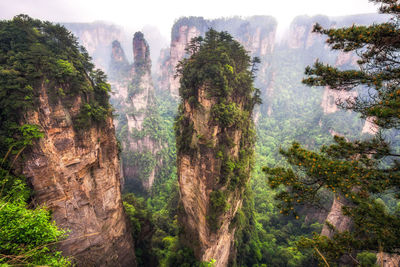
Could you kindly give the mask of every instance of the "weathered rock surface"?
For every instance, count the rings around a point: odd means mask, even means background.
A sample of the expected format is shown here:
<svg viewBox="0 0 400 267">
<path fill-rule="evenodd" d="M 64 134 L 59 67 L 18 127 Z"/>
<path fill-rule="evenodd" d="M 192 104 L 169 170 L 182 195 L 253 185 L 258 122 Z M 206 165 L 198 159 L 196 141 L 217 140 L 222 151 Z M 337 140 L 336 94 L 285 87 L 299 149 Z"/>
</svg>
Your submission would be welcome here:
<svg viewBox="0 0 400 267">
<path fill-rule="evenodd" d="M 126 79 L 130 76 L 132 67 L 131 66 L 128 61 L 124 51 L 119 41 L 115 39 L 112 43 L 111 58 L 108 70 L 109 69 L 108 73 L 110 78 L 115 81 L 118 81 L 118 84 L 121 84 L 126 83 Z"/>
<path fill-rule="evenodd" d="M 100 22 L 95 22 L 93 23 L 64 23 L 63 25 L 73 33 L 77 37 L 80 44 L 85 47 L 89 54 L 93 58 L 96 68 L 100 68 L 105 71 L 108 69 L 109 62 L 110 58 L 109 56 L 109 52 L 112 47 L 112 43 L 115 39 L 125 43 L 127 40 L 127 36 L 125 32 L 122 27 L 116 25 Z"/>
<path fill-rule="evenodd" d="M 60 102 L 50 103 L 44 83 L 39 90 L 39 105 L 25 116 L 25 123 L 40 125 L 45 134 L 26 156 L 26 160 L 23 167 L 23 173 L 31 183 L 35 192 L 35 203 L 46 206 L 52 211 L 52 215 L 58 226 L 70 231 L 66 240 L 59 243 L 59 247 L 65 255 L 72 256 L 78 266 L 135 266 L 135 258 L 132 237 L 127 228 L 127 224 L 122 204 L 120 186 L 120 171 L 117 146 L 112 118 L 108 117 L 104 127 L 91 127 L 80 134 L 74 128 L 71 118 L 79 112 L 81 101 L 80 96 L 73 99 L 71 107 L 66 107 Z"/>
<path fill-rule="evenodd" d="M 339 195 L 337 195 L 334 199 L 332 206 L 327 216 L 326 221 L 333 226 L 337 232 L 342 232 L 348 230 L 350 230 L 352 226 L 352 221 L 350 217 L 344 215 L 342 209 L 343 206 L 349 206 L 350 202 L 343 197 Z M 326 236 L 331 238 L 334 235 L 335 231 L 332 231 L 328 225 L 326 224 L 325 223 L 321 232 L 321 235 Z"/>
<path fill-rule="evenodd" d="M 157 153 L 161 150 L 161 142 L 153 137 L 158 133 L 153 133 L 150 128 L 155 125 L 149 125 L 149 121 L 156 111 L 155 102 L 154 89 L 151 72 L 151 63 L 149 46 L 142 32 L 136 32 L 132 41 L 134 64 L 128 64 L 123 50 L 120 44 L 116 41 L 113 42 L 113 47 L 110 67 L 112 91 L 113 91 L 112 102 L 119 116 L 119 120 L 116 120 L 117 132 L 121 142 L 123 150 L 122 155 L 123 162 L 122 167 L 125 182 L 128 186 L 133 183 L 135 188 L 139 183 L 145 190 L 149 191 L 153 185 L 156 173 L 156 161 L 158 164 L 157 168 L 160 168 L 161 163 Z M 145 162 L 144 154 L 152 158 Z"/>
<path fill-rule="evenodd" d="M 339 111 L 339 108 L 336 103 L 345 102 L 348 100 L 352 101 L 358 95 L 356 91 L 331 90 L 329 87 L 326 87 L 323 96 L 322 100 L 321 105 L 325 114 L 335 113 L 335 112 Z M 340 52 L 337 56 L 335 66 L 339 68 L 348 68 L 357 69 L 358 67 L 357 61 L 359 58 L 354 53 L 346 52 Z M 377 133 L 380 128 L 374 124 L 372 116 L 365 120 L 362 133 L 367 133 L 373 135 Z"/>
<path fill-rule="evenodd" d="M 201 17 L 187 17 L 179 19 L 173 26 L 169 54 L 166 50 L 162 50 L 160 55 L 157 69 L 158 71 L 158 88 L 165 90 L 170 92 L 172 96 L 178 98 L 179 78 L 175 76 L 177 63 L 185 57 L 185 49 L 187 45 L 193 37 L 204 36 L 205 32 L 210 28 L 220 31 L 227 31 L 249 51 L 251 56 L 261 58 L 261 64 L 258 66 L 257 79 L 255 83 L 261 90 L 264 94 L 269 86 L 272 73 L 270 70 L 271 62 L 271 55 L 274 49 L 276 28 L 277 23 L 272 17 L 266 16 L 255 16 L 244 19 L 238 18 L 207 20 Z"/>
<path fill-rule="evenodd" d="M 310 17 L 308 16 L 299 16 L 294 19 L 291 24 L 289 28 L 289 32 L 285 38 L 285 42 L 289 49 L 307 50 L 311 48 L 316 44 L 319 45 L 323 44 L 324 37 L 318 34 L 312 32 L 314 24 L 318 23 L 324 27 L 331 27 L 333 23 L 327 16 L 320 16 L 322 15 Z M 325 48 L 328 50 L 328 47 Z"/>
<path fill-rule="evenodd" d="M 322 107 L 325 114 L 334 113 L 340 110 L 337 104 L 339 102 L 344 102 L 348 99 L 353 99 L 357 96 L 357 92 L 353 91 L 344 91 L 332 90 L 327 86 L 324 91 L 323 98 L 321 103 L 321 107 Z M 352 53 L 348 53 L 342 52 L 337 55 L 335 67 L 342 68 L 346 68 L 350 67 L 353 68 L 357 68 L 357 63 L 358 57 Z"/>
<path fill-rule="evenodd" d="M 381 252 L 379 253 L 377 253 L 377 265 L 384 267 L 396 267 L 400 266 L 400 255 L 396 254 L 383 253 Z"/>
<path fill-rule="evenodd" d="M 230 227 L 231 222 L 242 203 L 240 190 L 236 191 L 230 195 L 227 201 L 230 205 L 229 209 L 220 215 L 218 219 L 222 224 L 215 230 L 210 229 L 207 217 L 210 215 L 210 196 L 218 182 L 221 172 L 221 160 L 215 158 L 215 151 L 221 142 L 221 128 L 217 125 L 210 125 L 211 118 L 211 107 L 216 104 L 215 99 L 207 98 L 204 87 L 199 90 L 198 100 L 202 108 L 192 108 L 186 100 L 184 106 L 184 114 L 188 114 L 188 118 L 193 124 L 193 129 L 197 136 L 201 136 L 201 140 L 194 136 L 192 142 L 202 145 L 202 149 L 193 155 L 179 154 L 178 159 L 178 175 L 180 191 L 180 200 L 183 206 L 185 212 L 178 217 L 185 230 L 185 241 L 190 247 L 194 247 L 194 251 L 197 258 L 203 261 L 209 261 L 215 258 L 217 267 L 223 266 L 227 266 L 231 250 L 234 240 L 235 228 Z M 239 129 L 229 133 L 229 136 L 233 137 L 233 142 L 238 145 L 243 131 Z M 231 151 L 233 158 L 237 159 L 239 155 L 239 146 L 237 145 Z M 214 145 L 206 147 L 206 143 Z"/>
</svg>

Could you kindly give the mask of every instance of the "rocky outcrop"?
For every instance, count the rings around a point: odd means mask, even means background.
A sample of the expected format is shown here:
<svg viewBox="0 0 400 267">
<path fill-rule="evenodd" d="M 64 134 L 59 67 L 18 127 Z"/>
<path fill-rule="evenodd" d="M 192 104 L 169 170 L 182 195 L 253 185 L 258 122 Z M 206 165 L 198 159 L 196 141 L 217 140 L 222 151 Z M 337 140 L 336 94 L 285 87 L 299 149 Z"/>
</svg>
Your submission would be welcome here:
<svg viewBox="0 0 400 267">
<path fill-rule="evenodd" d="M 111 66 L 112 68 L 114 64 L 115 65 L 117 66 L 118 64 L 123 65 L 127 65 L 129 64 L 124 52 L 119 41 L 115 40 L 112 43 L 112 51 L 111 62 Z"/>
<path fill-rule="evenodd" d="M 377 253 L 377 265 L 384 267 L 395 267 L 400 266 L 400 255 L 396 254 L 391 254 L 382 252 L 378 252 L 380 253 Z"/>
<path fill-rule="evenodd" d="M 354 99 L 357 95 L 358 94 L 354 91 L 344 91 L 332 90 L 328 87 L 326 87 L 324 91 L 321 103 L 321 106 L 325 114 L 335 113 L 335 112 L 339 111 L 339 108 L 337 104 L 341 101 L 345 101 L 350 98 L 350 99 Z"/>
<path fill-rule="evenodd" d="M 289 49 L 296 49 L 307 50 L 315 45 L 324 47 L 324 38 L 318 34 L 312 32 L 314 24 L 318 23 L 324 27 L 331 27 L 333 23 L 328 17 L 324 16 L 316 16 L 312 17 L 306 16 L 297 16 L 292 22 L 289 28 L 288 34 L 284 38 L 285 42 Z M 328 51 L 328 46 L 324 48 Z"/>
<path fill-rule="evenodd" d="M 350 230 L 353 224 L 351 218 L 347 216 L 344 215 L 342 209 L 345 206 L 349 206 L 350 202 L 339 194 L 338 195 L 334 197 L 334 200 L 331 208 L 326 218 L 326 221 L 331 225 L 325 224 L 324 225 L 321 234 L 321 235 L 326 236 L 332 238 L 335 232 L 335 231 L 340 232 L 346 231 Z M 334 227 L 334 229 L 330 229 L 330 225 Z"/>
<path fill-rule="evenodd" d="M 121 42 L 127 42 L 127 36 L 125 32 L 121 27 L 111 24 L 100 22 L 96 22 L 92 23 L 63 23 L 64 26 L 69 30 L 77 37 L 80 44 L 85 47 L 89 54 L 92 58 L 97 68 L 100 68 L 105 71 L 107 70 L 110 62 L 109 52 L 112 47 L 112 43 L 114 40 L 118 40 Z"/>
<path fill-rule="evenodd" d="M 229 66 L 224 60 L 248 60 L 244 49 L 239 47 L 237 42 L 233 40 L 220 45 L 226 45 L 228 51 L 225 57 L 218 55 L 219 51 L 214 51 L 210 48 L 204 48 L 206 52 L 197 52 L 184 62 L 181 70 L 182 74 L 180 92 L 182 98 L 176 123 L 178 178 L 180 194 L 180 212 L 178 219 L 184 230 L 182 236 L 181 241 L 194 250 L 196 258 L 200 261 L 216 260 L 215 266 L 227 266 L 234 249 L 235 232 L 237 227 L 233 221 L 238 210 L 242 205 L 244 190 L 249 179 L 254 148 L 252 112 L 257 97 L 253 96 L 254 88 L 249 84 L 235 84 L 235 77 L 248 77 L 251 84 L 252 74 L 247 69 L 246 64 Z M 221 66 L 226 66 L 213 76 L 213 80 L 203 78 L 202 74 Z M 212 31 L 207 34 L 204 44 L 210 40 L 219 41 L 217 32 Z M 217 63 L 213 62 L 207 65 L 196 63 L 207 61 L 209 54 L 217 53 L 214 59 Z M 226 80 L 229 85 L 223 86 L 218 81 Z M 192 74 L 198 72 L 198 76 Z"/>
<path fill-rule="evenodd" d="M 332 90 L 327 86 L 324 91 L 322 100 L 321 105 L 325 114 L 335 113 L 335 112 L 339 111 L 338 103 L 345 102 L 349 99 L 351 101 L 357 97 L 357 91 Z M 349 52 L 340 52 L 337 56 L 336 60 L 335 67 L 342 68 L 348 68 L 357 69 L 358 67 L 357 60 L 359 59 L 358 56 L 353 53 Z M 374 118 L 370 117 L 365 120 L 363 128 L 361 133 L 367 133 L 373 135 L 377 133 L 379 129 L 377 125 L 373 123 Z"/>
<path fill-rule="evenodd" d="M 373 135 L 377 134 L 379 130 L 379 126 L 377 126 L 374 122 L 374 117 L 370 117 L 366 118 L 362 131 L 362 133 L 367 133 Z"/>
<path fill-rule="evenodd" d="M 112 101 L 116 110 L 120 117 L 116 122 L 118 135 L 122 145 L 122 158 L 123 162 L 122 166 L 125 183 L 125 187 L 127 191 L 133 191 L 140 187 L 148 191 L 150 190 L 154 181 L 156 173 L 156 165 L 160 168 L 161 163 L 157 153 L 161 150 L 161 140 L 156 138 L 158 133 L 154 131 L 158 122 L 155 120 L 157 112 L 155 105 L 154 88 L 151 73 L 151 63 L 149 46 L 144 37 L 143 33 L 137 32 L 134 36 L 132 43 L 134 59 L 134 63 L 129 65 L 124 57 L 123 50 L 116 40 L 113 44 L 110 69 L 112 89 L 114 93 Z"/>
<path fill-rule="evenodd" d="M 193 37 L 196 37 L 204 34 L 204 26 L 206 22 L 202 18 L 201 20 L 202 24 L 201 27 L 197 27 L 194 25 L 187 25 L 173 26 L 169 55 L 165 56 L 165 51 L 161 51 L 162 54 L 159 59 L 160 70 L 160 74 L 158 82 L 158 87 L 164 90 L 169 91 L 172 96 L 178 97 L 179 79 L 175 77 L 175 73 L 176 67 L 179 61 L 183 59 L 186 53 L 185 49 L 187 45 Z M 176 24 L 180 22 L 178 21 Z M 183 19 L 179 20 L 182 21 Z"/>
<path fill-rule="evenodd" d="M 332 90 L 328 87 L 326 87 L 323 96 L 322 100 L 321 105 L 325 114 L 334 113 L 339 111 L 339 106 L 338 108 L 337 103 L 344 102 L 348 99 L 351 100 L 358 96 L 356 91 L 346 91 Z M 356 68 L 357 64 L 358 57 L 352 53 L 348 53 L 342 52 L 337 55 L 335 67 L 342 68 L 350 68 L 348 67 Z"/>
<path fill-rule="evenodd" d="M 207 20 L 201 17 L 185 17 L 178 20 L 174 25 L 172 30 L 169 54 L 167 54 L 165 50 L 161 52 L 158 64 L 159 75 L 158 82 L 158 89 L 169 91 L 174 97 L 178 97 L 179 78 L 175 76 L 177 63 L 183 59 L 186 53 L 185 49 L 190 40 L 194 37 L 201 36 L 210 28 L 221 31 L 227 31 L 249 51 L 251 56 L 256 56 L 261 58 L 261 64 L 258 66 L 257 79 L 255 83 L 261 90 L 264 93 L 269 86 L 272 73 L 270 68 L 272 59 L 271 55 L 274 49 L 276 28 L 277 23 L 272 17 L 266 16 L 254 16 L 245 19 L 237 18 Z"/>
<path fill-rule="evenodd" d="M 362 25 L 369 25 L 373 23 L 380 23 L 386 21 L 387 17 L 376 14 L 361 14 L 359 15 L 354 15 L 339 17 L 329 17 L 321 15 L 312 16 L 312 17 L 304 15 L 296 17 L 291 23 L 288 31 L 284 37 L 284 45 L 291 49 L 308 50 L 314 54 L 319 52 L 315 50 L 321 48 L 329 53 L 330 48 L 324 44 L 325 37 L 312 32 L 313 26 L 317 23 L 325 28 L 344 27 L 348 27 L 353 24 Z"/>
<path fill-rule="evenodd" d="M 204 261 L 216 260 L 216 266 L 226 266 L 228 262 L 234 239 L 235 228 L 230 227 L 232 221 L 238 209 L 242 205 L 241 191 L 233 191 L 232 193 L 222 196 L 222 191 L 215 191 L 218 186 L 218 180 L 221 179 L 221 160 L 215 157 L 215 151 L 222 142 L 220 139 L 223 135 L 221 127 L 217 125 L 211 126 L 211 107 L 216 104 L 216 99 L 208 99 L 205 88 L 199 89 L 199 102 L 202 108 L 198 109 L 192 108 L 186 100 L 184 104 L 184 113 L 193 125 L 193 130 L 196 135 L 192 137 L 192 142 L 197 142 L 201 149 L 193 155 L 189 155 L 185 153 L 180 153 L 178 157 L 178 172 L 180 191 L 180 199 L 184 209 L 184 213 L 178 218 L 186 230 L 185 239 L 191 243 L 190 246 L 195 246 L 194 250 L 197 258 Z M 222 198 L 228 203 L 227 208 L 222 214 L 214 215 L 211 206 L 213 196 Z M 234 143 L 239 144 L 242 134 L 242 130 L 236 130 L 228 133 Z M 233 158 L 237 159 L 239 156 L 239 146 L 237 145 L 231 152 Z M 210 226 L 209 219 L 214 216 L 218 216 L 212 220 L 218 220 L 218 225 Z M 197 140 L 197 136 L 201 138 Z"/>
<path fill-rule="evenodd" d="M 111 59 L 110 61 L 108 74 L 112 80 L 117 81 L 121 84 L 121 80 L 126 80 L 129 76 L 131 71 L 131 67 L 127 59 L 124 51 L 119 41 L 115 39 L 112 43 L 112 48 Z"/>
<path fill-rule="evenodd" d="M 71 119 L 78 114 L 82 103 L 81 97 L 77 96 L 69 99 L 72 105 L 63 105 L 59 99 L 55 104 L 50 101 L 45 83 L 37 90 L 39 97 L 38 106 L 24 116 L 24 123 L 39 125 L 45 134 L 25 157 L 23 168 L 23 173 L 31 183 L 35 192 L 35 203 L 47 206 L 52 212 L 52 216 L 59 227 L 69 230 L 67 239 L 59 243 L 59 247 L 65 255 L 72 256 L 78 266 L 135 266 L 135 261 L 133 243 L 131 235 L 127 228 L 127 224 L 121 200 L 119 162 L 117 145 L 112 118 L 109 116 L 102 127 L 92 126 L 83 132 L 77 132 Z"/>
</svg>

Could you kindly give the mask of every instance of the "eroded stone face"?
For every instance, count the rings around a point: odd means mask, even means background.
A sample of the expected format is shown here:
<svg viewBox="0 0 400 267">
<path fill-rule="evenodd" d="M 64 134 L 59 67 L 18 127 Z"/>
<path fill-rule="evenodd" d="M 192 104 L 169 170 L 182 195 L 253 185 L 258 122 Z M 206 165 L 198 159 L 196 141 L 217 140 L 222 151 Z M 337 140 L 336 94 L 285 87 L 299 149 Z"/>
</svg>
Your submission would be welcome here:
<svg viewBox="0 0 400 267">
<path fill-rule="evenodd" d="M 351 102 L 355 100 L 358 95 L 356 91 L 333 90 L 328 87 L 325 87 L 323 97 L 321 102 L 321 106 L 323 109 L 324 114 L 336 113 L 339 109 L 337 103 L 349 101 Z M 357 61 L 359 58 L 357 55 L 351 52 L 341 52 L 337 55 L 335 66 L 341 68 L 345 67 L 349 67 L 357 69 L 358 67 Z M 374 117 L 368 117 L 365 121 L 362 133 L 367 133 L 373 135 L 378 132 L 379 128 L 374 122 Z"/>
<path fill-rule="evenodd" d="M 177 34 L 171 41 L 169 52 L 166 50 L 162 50 L 160 56 L 157 69 L 159 77 L 158 83 L 158 87 L 163 90 L 169 91 L 172 96 L 179 99 L 179 77 L 175 77 L 177 64 L 184 58 L 186 53 L 185 49 L 192 38 L 204 35 L 204 30 L 213 27 L 214 20 L 203 20 L 204 25 L 198 26 L 198 27 L 191 25 L 181 25 L 178 29 Z M 249 20 L 243 19 L 242 23 L 239 27 L 247 26 L 242 34 L 235 34 L 240 29 L 238 28 L 230 32 L 251 54 L 251 56 L 265 57 L 271 54 L 274 49 L 276 29 L 275 28 L 268 32 L 267 33 L 263 31 L 265 25 L 257 25 L 257 23 L 251 22 L 251 17 Z M 257 77 L 260 85 L 267 86 L 264 88 L 259 88 L 264 92 L 269 84 L 269 77 L 265 74 L 271 66 L 271 61 L 264 58 L 259 66 L 259 69 Z M 219 30 L 225 30 L 230 29 L 229 19 L 225 24 L 218 25 Z"/>
<path fill-rule="evenodd" d="M 353 224 L 353 223 L 350 217 L 344 215 L 342 209 L 345 206 L 349 206 L 350 202 L 346 199 L 340 195 L 336 195 L 334 199 L 332 206 L 327 216 L 326 221 L 333 225 L 338 232 L 341 232 L 350 230 Z M 334 233 L 325 223 L 324 225 L 321 234 L 321 235 L 326 236 L 330 238 L 333 237 Z"/>
<path fill-rule="evenodd" d="M 156 159 L 156 166 L 154 166 L 146 177 L 141 177 L 141 170 L 142 166 L 133 162 L 127 162 L 125 158 L 122 165 L 122 170 L 126 185 L 133 183 L 141 185 L 143 189 L 150 191 L 155 179 L 157 171 L 162 165 L 160 153 L 163 145 L 160 140 L 156 140 L 150 136 L 145 122 L 148 117 L 155 112 L 155 92 L 151 72 L 150 48 L 142 33 L 137 31 L 134 36 L 132 42 L 132 46 L 134 60 L 133 64 L 127 64 L 123 61 L 119 60 L 121 54 L 125 55 L 120 45 L 113 49 L 111 54 L 112 62 L 110 69 L 114 71 L 124 68 L 125 72 L 120 72 L 116 75 L 110 77 L 113 92 L 112 101 L 117 104 L 115 108 L 120 115 L 120 121 L 115 121 L 119 134 L 123 132 L 122 128 L 127 127 L 126 133 L 121 136 L 121 144 L 123 149 L 122 158 L 129 153 L 150 153 Z M 135 133 L 146 131 L 145 135 L 138 137 Z M 112 43 L 119 43 L 115 41 Z"/>
<path fill-rule="evenodd" d="M 379 266 L 390 267 L 395 267 L 400 266 L 400 255 L 396 254 L 392 254 L 386 253 L 380 252 L 382 253 L 377 253 L 377 263 Z"/>
<path fill-rule="evenodd" d="M 126 35 L 122 28 L 118 26 L 110 24 L 99 22 L 101 23 L 65 23 L 64 26 L 72 32 L 78 39 L 80 44 L 84 46 L 92 58 L 96 66 L 96 68 L 100 68 L 104 71 L 108 69 L 109 59 L 109 52 L 112 47 L 113 40 L 126 41 Z"/>
<path fill-rule="evenodd" d="M 241 198 L 242 190 L 235 190 L 229 193 L 227 201 L 229 208 L 218 217 L 220 224 L 217 230 L 211 230 L 208 219 L 210 206 L 210 195 L 215 189 L 221 174 L 221 160 L 215 157 L 215 151 L 218 147 L 220 140 L 221 128 L 217 125 L 210 124 L 212 106 L 216 104 L 215 99 L 207 97 L 205 87 L 199 89 L 198 99 L 201 108 L 192 108 L 186 100 L 184 104 L 184 112 L 193 124 L 194 131 L 196 135 L 192 137 L 192 142 L 202 144 L 207 143 L 208 145 L 203 147 L 193 155 L 188 155 L 182 152 L 178 156 L 178 174 L 180 193 L 180 201 L 183 207 L 184 211 L 179 217 L 180 223 L 185 229 L 185 238 L 184 242 L 190 242 L 189 246 L 194 248 L 195 256 L 202 261 L 216 260 L 215 266 L 227 266 L 233 246 L 236 228 L 231 223 L 237 211 L 242 206 L 242 200 Z M 233 143 L 239 144 L 242 134 L 241 129 L 229 131 L 229 136 L 233 137 Z M 230 152 L 233 159 L 237 159 L 239 155 L 239 145 L 235 145 Z"/>
<path fill-rule="evenodd" d="M 52 212 L 52 216 L 58 226 L 68 231 L 68 238 L 58 244 L 65 255 L 71 256 L 78 266 L 135 266 L 135 261 L 133 242 L 131 235 L 127 228 L 127 223 L 122 204 L 120 186 L 120 171 L 117 147 L 112 118 L 109 117 L 103 127 L 91 127 L 81 134 L 76 133 L 70 118 L 78 113 L 82 100 L 77 96 L 71 109 L 65 107 L 60 103 L 50 105 L 45 86 L 40 89 L 40 105 L 25 116 L 25 123 L 40 125 L 45 135 L 32 149 L 27 155 L 23 167 L 23 173 L 31 183 L 35 192 L 35 204 L 48 207 Z"/>
</svg>

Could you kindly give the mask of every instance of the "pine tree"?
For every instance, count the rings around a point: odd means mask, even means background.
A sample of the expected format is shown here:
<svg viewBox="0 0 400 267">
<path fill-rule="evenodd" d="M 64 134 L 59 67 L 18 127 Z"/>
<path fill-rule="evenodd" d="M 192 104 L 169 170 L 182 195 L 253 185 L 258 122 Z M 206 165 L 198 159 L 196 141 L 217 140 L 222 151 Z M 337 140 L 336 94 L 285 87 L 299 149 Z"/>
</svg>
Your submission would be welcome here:
<svg viewBox="0 0 400 267">
<path fill-rule="evenodd" d="M 391 198 L 394 203 L 398 203 L 400 184 L 398 133 L 400 125 L 400 3 L 393 0 L 373 0 L 376 4 L 380 4 L 380 13 L 392 15 L 386 23 L 364 26 L 355 26 L 333 29 L 325 29 L 316 23 L 313 31 L 327 36 L 327 43 L 334 49 L 359 55 L 358 69 L 344 70 L 316 61 L 312 67 L 307 67 L 305 73 L 308 77 L 302 82 L 310 86 L 328 86 L 331 90 L 348 91 L 358 91 L 358 96 L 336 103 L 343 109 L 359 112 L 362 118 L 368 118 L 380 128 L 379 133 L 367 140 L 348 140 L 343 137 L 335 136 L 333 145 L 323 147 L 319 153 L 305 149 L 298 143 L 293 143 L 289 149 L 281 151 L 293 168 L 264 168 L 272 188 L 285 187 L 277 196 L 282 213 L 298 216 L 298 212 L 305 206 L 316 205 L 322 207 L 327 205 L 328 196 L 338 198 L 345 204 L 342 208 L 343 214 L 351 219 L 352 227 L 342 232 L 328 224 L 333 233 L 331 238 L 316 234 L 313 239 L 304 239 L 298 243 L 302 246 L 315 249 L 316 256 L 333 264 L 342 263 L 345 257 L 348 265 L 360 265 L 365 259 L 365 255 L 378 252 L 399 253 L 400 245 L 400 217 L 397 208 L 388 209 L 379 198 Z"/>
</svg>

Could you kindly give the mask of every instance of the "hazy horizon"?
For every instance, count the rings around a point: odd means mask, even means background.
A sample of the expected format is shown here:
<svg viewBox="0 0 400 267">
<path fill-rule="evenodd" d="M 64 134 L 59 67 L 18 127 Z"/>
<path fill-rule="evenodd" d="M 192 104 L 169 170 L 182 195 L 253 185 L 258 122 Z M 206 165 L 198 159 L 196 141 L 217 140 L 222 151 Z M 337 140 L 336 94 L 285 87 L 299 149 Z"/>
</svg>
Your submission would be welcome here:
<svg viewBox="0 0 400 267">
<path fill-rule="evenodd" d="M 305 15 L 311 16 L 318 15 L 324 15 L 332 17 L 370 13 L 376 13 L 378 6 L 365 0 L 350 0 L 324 1 L 318 0 L 290 1 L 266 1 L 248 0 L 246 6 L 242 3 L 225 0 L 221 1 L 203 0 L 200 5 L 191 5 L 186 1 L 181 0 L 165 1 L 157 1 L 151 0 L 140 2 L 131 2 L 122 0 L 106 1 L 100 1 L 88 0 L 84 1 L 72 0 L 37 0 L 33 1 L 25 0 L 15 0 L 10 4 L 3 0 L 0 4 L 0 19 L 10 19 L 17 14 L 26 14 L 35 18 L 61 23 L 84 23 L 101 22 L 115 24 L 121 26 L 129 31 L 137 31 L 149 26 L 158 28 L 162 36 L 169 42 L 170 38 L 170 32 L 174 22 L 181 17 L 192 16 L 200 16 L 206 19 L 212 19 L 224 17 L 248 17 L 256 15 L 273 16 L 278 22 L 278 37 L 287 29 L 293 19 L 298 16 Z"/>
</svg>

